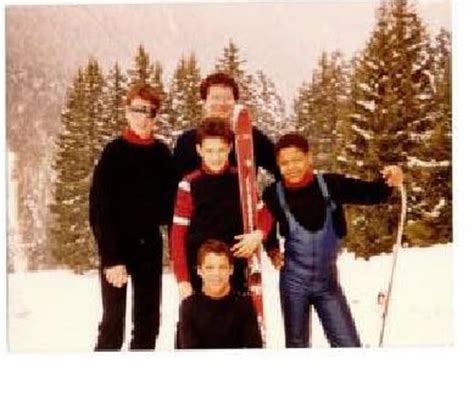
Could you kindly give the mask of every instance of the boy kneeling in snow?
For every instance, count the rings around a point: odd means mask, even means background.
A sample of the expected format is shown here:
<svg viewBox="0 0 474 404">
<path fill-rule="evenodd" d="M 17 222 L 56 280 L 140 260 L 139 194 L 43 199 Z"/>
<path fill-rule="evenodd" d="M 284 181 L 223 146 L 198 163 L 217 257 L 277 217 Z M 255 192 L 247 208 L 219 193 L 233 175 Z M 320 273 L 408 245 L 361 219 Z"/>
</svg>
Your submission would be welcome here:
<svg viewBox="0 0 474 404">
<path fill-rule="evenodd" d="M 207 240 L 199 249 L 197 256 L 197 272 L 202 280 L 202 291 L 187 297 L 181 304 L 178 328 L 178 346 L 182 349 L 199 349 L 212 348 L 216 349 L 231 348 L 262 348 L 262 340 L 257 320 L 256 312 L 250 296 L 243 296 L 232 291 L 230 283 L 230 277 L 233 271 L 232 259 L 232 253 L 224 242 L 216 240 Z"/>
</svg>

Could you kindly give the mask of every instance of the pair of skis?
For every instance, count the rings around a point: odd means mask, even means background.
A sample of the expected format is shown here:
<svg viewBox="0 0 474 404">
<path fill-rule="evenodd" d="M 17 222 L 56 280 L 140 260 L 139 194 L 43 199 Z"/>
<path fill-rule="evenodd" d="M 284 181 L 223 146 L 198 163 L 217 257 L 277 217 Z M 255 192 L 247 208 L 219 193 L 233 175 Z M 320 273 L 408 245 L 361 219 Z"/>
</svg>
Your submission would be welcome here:
<svg viewBox="0 0 474 404">
<path fill-rule="evenodd" d="M 243 221 L 243 229 L 244 233 L 249 233 L 257 229 L 257 205 L 258 199 L 256 169 L 255 164 L 251 118 L 249 110 L 245 107 L 241 105 L 236 105 L 233 117 L 233 125 L 235 136 L 235 145 L 239 183 L 240 199 Z M 256 253 L 249 261 L 246 277 L 248 283 L 249 289 L 257 314 L 263 340 L 265 344 L 265 328 L 263 304 L 263 294 L 262 275 L 260 265 L 260 254 Z"/>
</svg>

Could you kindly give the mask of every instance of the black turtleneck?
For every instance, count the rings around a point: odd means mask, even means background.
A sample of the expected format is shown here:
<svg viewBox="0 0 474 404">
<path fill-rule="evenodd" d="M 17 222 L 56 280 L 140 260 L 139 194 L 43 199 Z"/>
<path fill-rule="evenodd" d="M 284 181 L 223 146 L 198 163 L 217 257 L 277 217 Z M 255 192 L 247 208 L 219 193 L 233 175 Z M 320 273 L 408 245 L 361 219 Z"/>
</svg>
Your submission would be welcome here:
<svg viewBox="0 0 474 404">
<path fill-rule="evenodd" d="M 102 267 L 123 264 L 136 257 L 161 253 L 161 237 L 158 226 L 170 223 L 172 216 L 173 195 L 175 176 L 171 154 L 166 145 L 157 140 L 142 145 L 119 137 L 107 144 L 95 168 L 90 191 L 89 219 L 91 227 L 97 243 Z"/>
<path fill-rule="evenodd" d="M 235 243 L 234 236 L 243 233 L 242 217 L 240 205 L 239 186 L 237 173 L 235 168 L 231 167 L 224 172 L 219 174 L 209 174 L 200 169 L 199 174 L 193 175 L 190 184 L 190 188 L 193 206 L 193 213 L 189 229 L 188 238 L 188 242 L 197 247 L 202 244 L 205 240 L 212 238 L 223 240 L 231 244 Z"/>
<path fill-rule="evenodd" d="M 342 238 L 347 234 L 347 228 L 342 205 L 349 204 L 369 205 L 384 202 L 390 196 L 392 188 L 386 185 L 382 178 L 372 182 L 351 178 L 338 174 L 324 174 L 323 177 L 326 183 L 331 199 L 336 203 L 336 209 L 333 213 L 333 221 L 336 234 Z M 299 224 L 308 230 L 313 232 L 321 229 L 324 223 L 326 214 L 324 199 L 315 176 L 309 184 L 299 188 L 284 188 L 285 198 L 291 212 Z M 279 204 L 276 189 L 276 182 L 265 189 L 263 196 L 263 200 L 280 226 L 280 233 L 285 237 L 288 233 L 288 224 L 283 211 Z"/>
<path fill-rule="evenodd" d="M 226 296 L 218 299 L 209 297 L 202 293 L 192 295 L 183 301 L 180 308 L 180 314 L 178 326 L 178 346 L 182 349 L 199 349 L 250 348 L 262 348 L 262 340 L 258 325 L 256 313 L 250 296 L 240 296 L 232 292 Z"/>
</svg>

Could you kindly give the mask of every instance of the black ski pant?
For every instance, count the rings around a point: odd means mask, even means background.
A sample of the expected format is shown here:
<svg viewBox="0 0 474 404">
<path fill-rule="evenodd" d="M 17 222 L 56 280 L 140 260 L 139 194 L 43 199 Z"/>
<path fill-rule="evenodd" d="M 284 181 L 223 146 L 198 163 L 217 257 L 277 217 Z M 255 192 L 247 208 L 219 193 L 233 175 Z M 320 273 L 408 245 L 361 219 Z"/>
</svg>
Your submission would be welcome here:
<svg viewBox="0 0 474 404">
<path fill-rule="evenodd" d="M 162 267 L 161 260 L 151 260 L 146 262 L 127 264 L 127 270 L 130 275 L 127 284 L 119 288 L 115 287 L 106 280 L 104 270 L 99 271 L 102 299 L 103 314 L 99 327 L 98 338 L 95 351 L 114 350 L 120 350 L 124 342 L 127 286 L 130 282 L 132 286 L 132 336 L 130 344 L 130 350 L 154 350 L 160 326 L 160 313 L 162 278 Z"/>
</svg>

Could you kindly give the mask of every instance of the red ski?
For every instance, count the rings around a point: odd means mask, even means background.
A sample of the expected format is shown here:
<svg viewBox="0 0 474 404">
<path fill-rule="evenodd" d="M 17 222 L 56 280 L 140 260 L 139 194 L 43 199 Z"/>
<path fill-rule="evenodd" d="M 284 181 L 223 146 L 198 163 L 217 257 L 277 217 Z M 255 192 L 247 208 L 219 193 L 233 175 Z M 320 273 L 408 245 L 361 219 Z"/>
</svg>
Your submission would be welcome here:
<svg viewBox="0 0 474 404">
<path fill-rule="evenodd" d="M 252 232 L 256 229 L 257 221 L 257 205 L 258 199 L 256 173 L 253 146 L 252 126 L 250 114 L 247 108 L 241 105 L 236 105 L 234 112 L 234 119 L 235 145 L 239 180 L 240 200 L 242 212 L 244 233 Z M 247 272 L 247 277 L 250 293 L 256 309 L 262 335 L 263 341 L 265 341 L 265 332 L 262 287 L 262 277 L 260 267 L 260 255 L 258 253 L 250 259 Z"/>
</svg>

